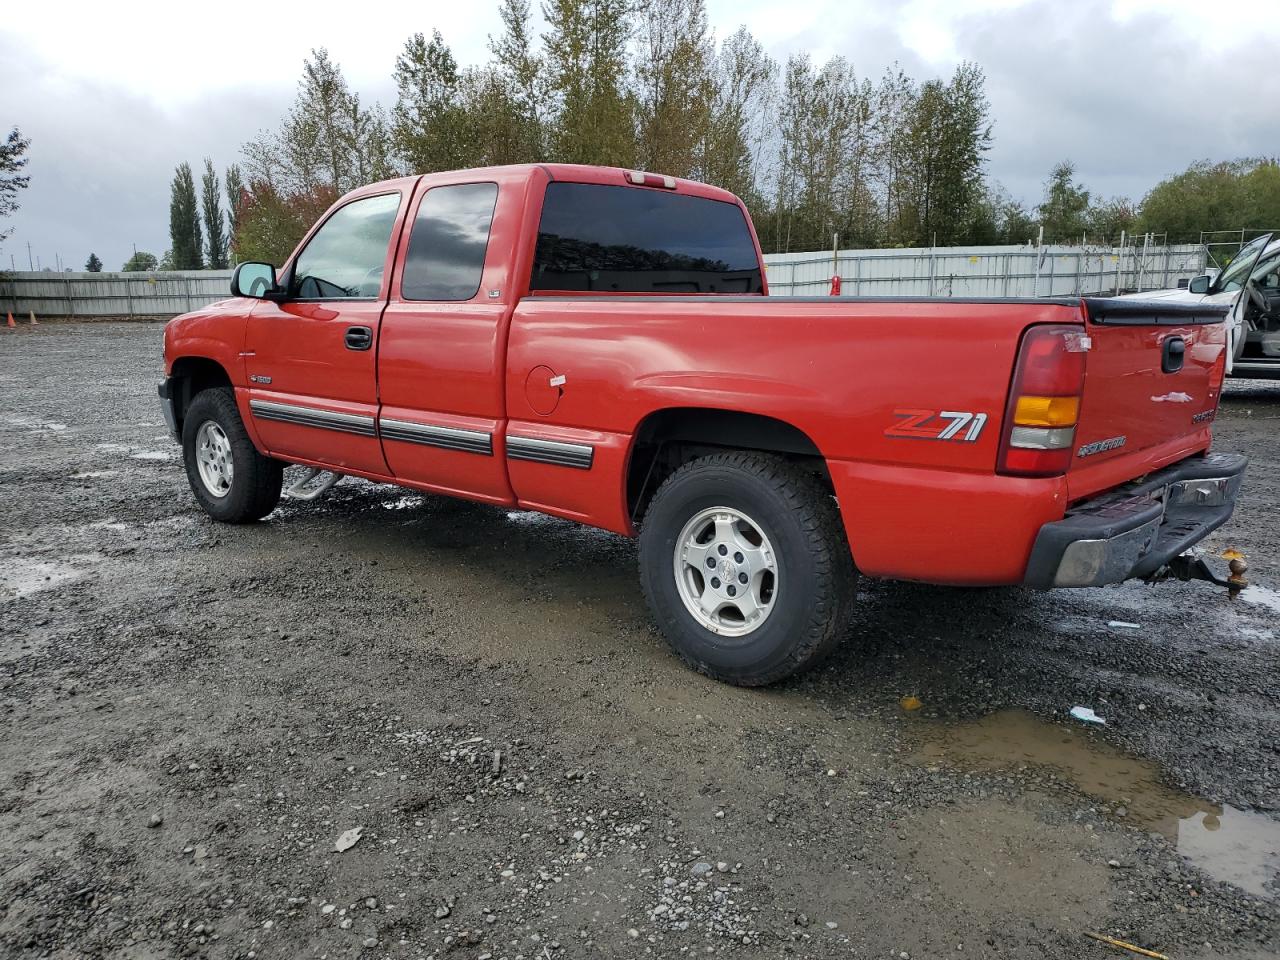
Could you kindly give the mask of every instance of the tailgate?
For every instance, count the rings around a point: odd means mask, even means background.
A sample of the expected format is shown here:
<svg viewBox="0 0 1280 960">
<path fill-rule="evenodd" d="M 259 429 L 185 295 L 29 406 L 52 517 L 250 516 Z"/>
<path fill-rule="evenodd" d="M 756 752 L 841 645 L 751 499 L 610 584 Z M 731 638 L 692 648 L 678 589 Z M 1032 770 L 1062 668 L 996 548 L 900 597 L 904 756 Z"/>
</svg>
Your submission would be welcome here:
<svg viewBox="0 0 1280 960">
<path fill-rule="evenodd" d="M 1070 498 L 1077 499 L 1137 477 L 1208 447 L 1211 423 L 1217 408 L 1224 369 L 1227 306 L 1116 299 L 1086 298 L 1083 303 L 1091 345 L 1088 355 L 1083 395 L 1075 441 L 1076 451 L 1068 476 Z"/>
</svg>

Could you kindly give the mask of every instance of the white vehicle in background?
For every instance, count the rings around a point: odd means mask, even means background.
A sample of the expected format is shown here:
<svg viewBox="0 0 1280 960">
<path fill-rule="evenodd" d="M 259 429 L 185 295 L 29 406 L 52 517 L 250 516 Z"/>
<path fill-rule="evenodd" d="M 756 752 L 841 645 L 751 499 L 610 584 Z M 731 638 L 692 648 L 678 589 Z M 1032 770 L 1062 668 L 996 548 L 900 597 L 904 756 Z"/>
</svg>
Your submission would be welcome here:
<svg viewBox="0 0 1280 960">
<path fill-rule="evenodd" d="M 1185 289 L 1145 292 L 1125 296 L 1145 300 L 1165 300 L 1181 303 L 1230 304 L 1234 307 L 1228 317 L 1231 349 L 1228 355 L 1228 374 L 1234 377 L 1280 379 L 1280 239 L 1273 240 L 1271 234 L 1265 234 L 1243 246 L 1225 269 L 1215 276 L 1204 275 L 1193 278 Z"/>
</svg>

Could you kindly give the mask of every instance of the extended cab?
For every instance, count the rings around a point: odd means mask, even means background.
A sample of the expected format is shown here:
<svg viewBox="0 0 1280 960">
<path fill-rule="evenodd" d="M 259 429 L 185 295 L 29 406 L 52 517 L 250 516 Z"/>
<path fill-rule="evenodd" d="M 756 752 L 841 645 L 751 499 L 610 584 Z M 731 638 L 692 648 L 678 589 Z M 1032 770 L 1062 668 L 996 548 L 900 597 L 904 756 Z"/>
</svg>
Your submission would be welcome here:
<svg viewBox="0 0 1280 960">
<path fill-rule="evenodd" d="M 171 321 L 165 331 L 164 415 L 182 444 L 190 486 L 205 511 L 226 523 L 266 517 L 281 496 L 283 466 L 291 463 L 493 504 L 539 511 L 640 538 L 641 581 L 653 614 L 676 651 L 695 668 L 733 683 L 767 684 L 813 662 L 846 632 L 856 612 L 856 574 L 962 585 L 1094 586 L 1165 573 L 1178 556 L 1231 516 L 1246 459 L 1209 451 L 1226 359 L 1225 306 L 1096 299 L 1023 300 L 770 298 L 756 235 L 742 202 L 717 187 L 630 170 L 532 164 L 411 177 L 367 186 L 344 197 L 315 225 L 282 270 L 250 262 L 237 267 L 230 299 Z"/>
</svg>

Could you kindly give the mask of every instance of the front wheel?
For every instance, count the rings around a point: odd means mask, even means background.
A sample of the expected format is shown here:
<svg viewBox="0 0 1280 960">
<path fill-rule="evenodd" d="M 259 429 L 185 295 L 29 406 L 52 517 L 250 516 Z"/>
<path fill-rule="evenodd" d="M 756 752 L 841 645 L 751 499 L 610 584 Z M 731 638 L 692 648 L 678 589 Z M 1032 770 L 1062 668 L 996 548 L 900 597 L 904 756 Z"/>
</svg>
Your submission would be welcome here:
<svg viewBox="0 0 1280 960">
<path fill-rule="evenodd" d="M 248 436 L 231 390 L 220 388 L 201 391 L 193 400 L 185 415 L 183 425 L 183 455 L 189 483 L 202 508 L 214 519 L 228 523 L 244 523 L 256 521 L 267 515 L 279 501 L 283 480 L 283 464 L 259 453 Z"/>
<path fill-rule="evenodd" d="M 748 687 L 771 683 L 816 664 L 842 637 L 853 607 L 855 572 L 837 508 L 829 492 L 813 474 L 781 458 L 758 453 L 728 452 L 699 458 L 681 467 L 663 483 L 649 506 L 640 536 L 641 583 L 652 612 L 674 650 L 693 668 L 716 679 Z"/>
</svg>

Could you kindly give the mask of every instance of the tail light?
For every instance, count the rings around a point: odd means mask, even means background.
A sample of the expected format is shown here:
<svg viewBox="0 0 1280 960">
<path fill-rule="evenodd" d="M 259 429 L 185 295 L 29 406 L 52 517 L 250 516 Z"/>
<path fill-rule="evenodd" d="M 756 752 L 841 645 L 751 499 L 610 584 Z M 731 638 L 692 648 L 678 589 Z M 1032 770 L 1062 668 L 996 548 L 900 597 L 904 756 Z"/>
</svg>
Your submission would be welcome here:
<svg viewBox="0 0 1280 960">
<path fill-rule="evenodd" d="M 625 180 L 634 185 L 668 189 L 675 189 L 677 185 L 675 177 L 638 171 L 628 171 Z"/>
<path fill-rule="evenodd" d="M 1082 327 L 1067 325 L 1042 325 L 1030 327 L 1023 336 L 1008 401 L 998 462 L 997 472 L 1004 475 L 1031 477 L 1059 476 L 1065 474 L 1071 462 L 1084 382 L 1086 353 L 1092 343 Z"/>
</svg>

